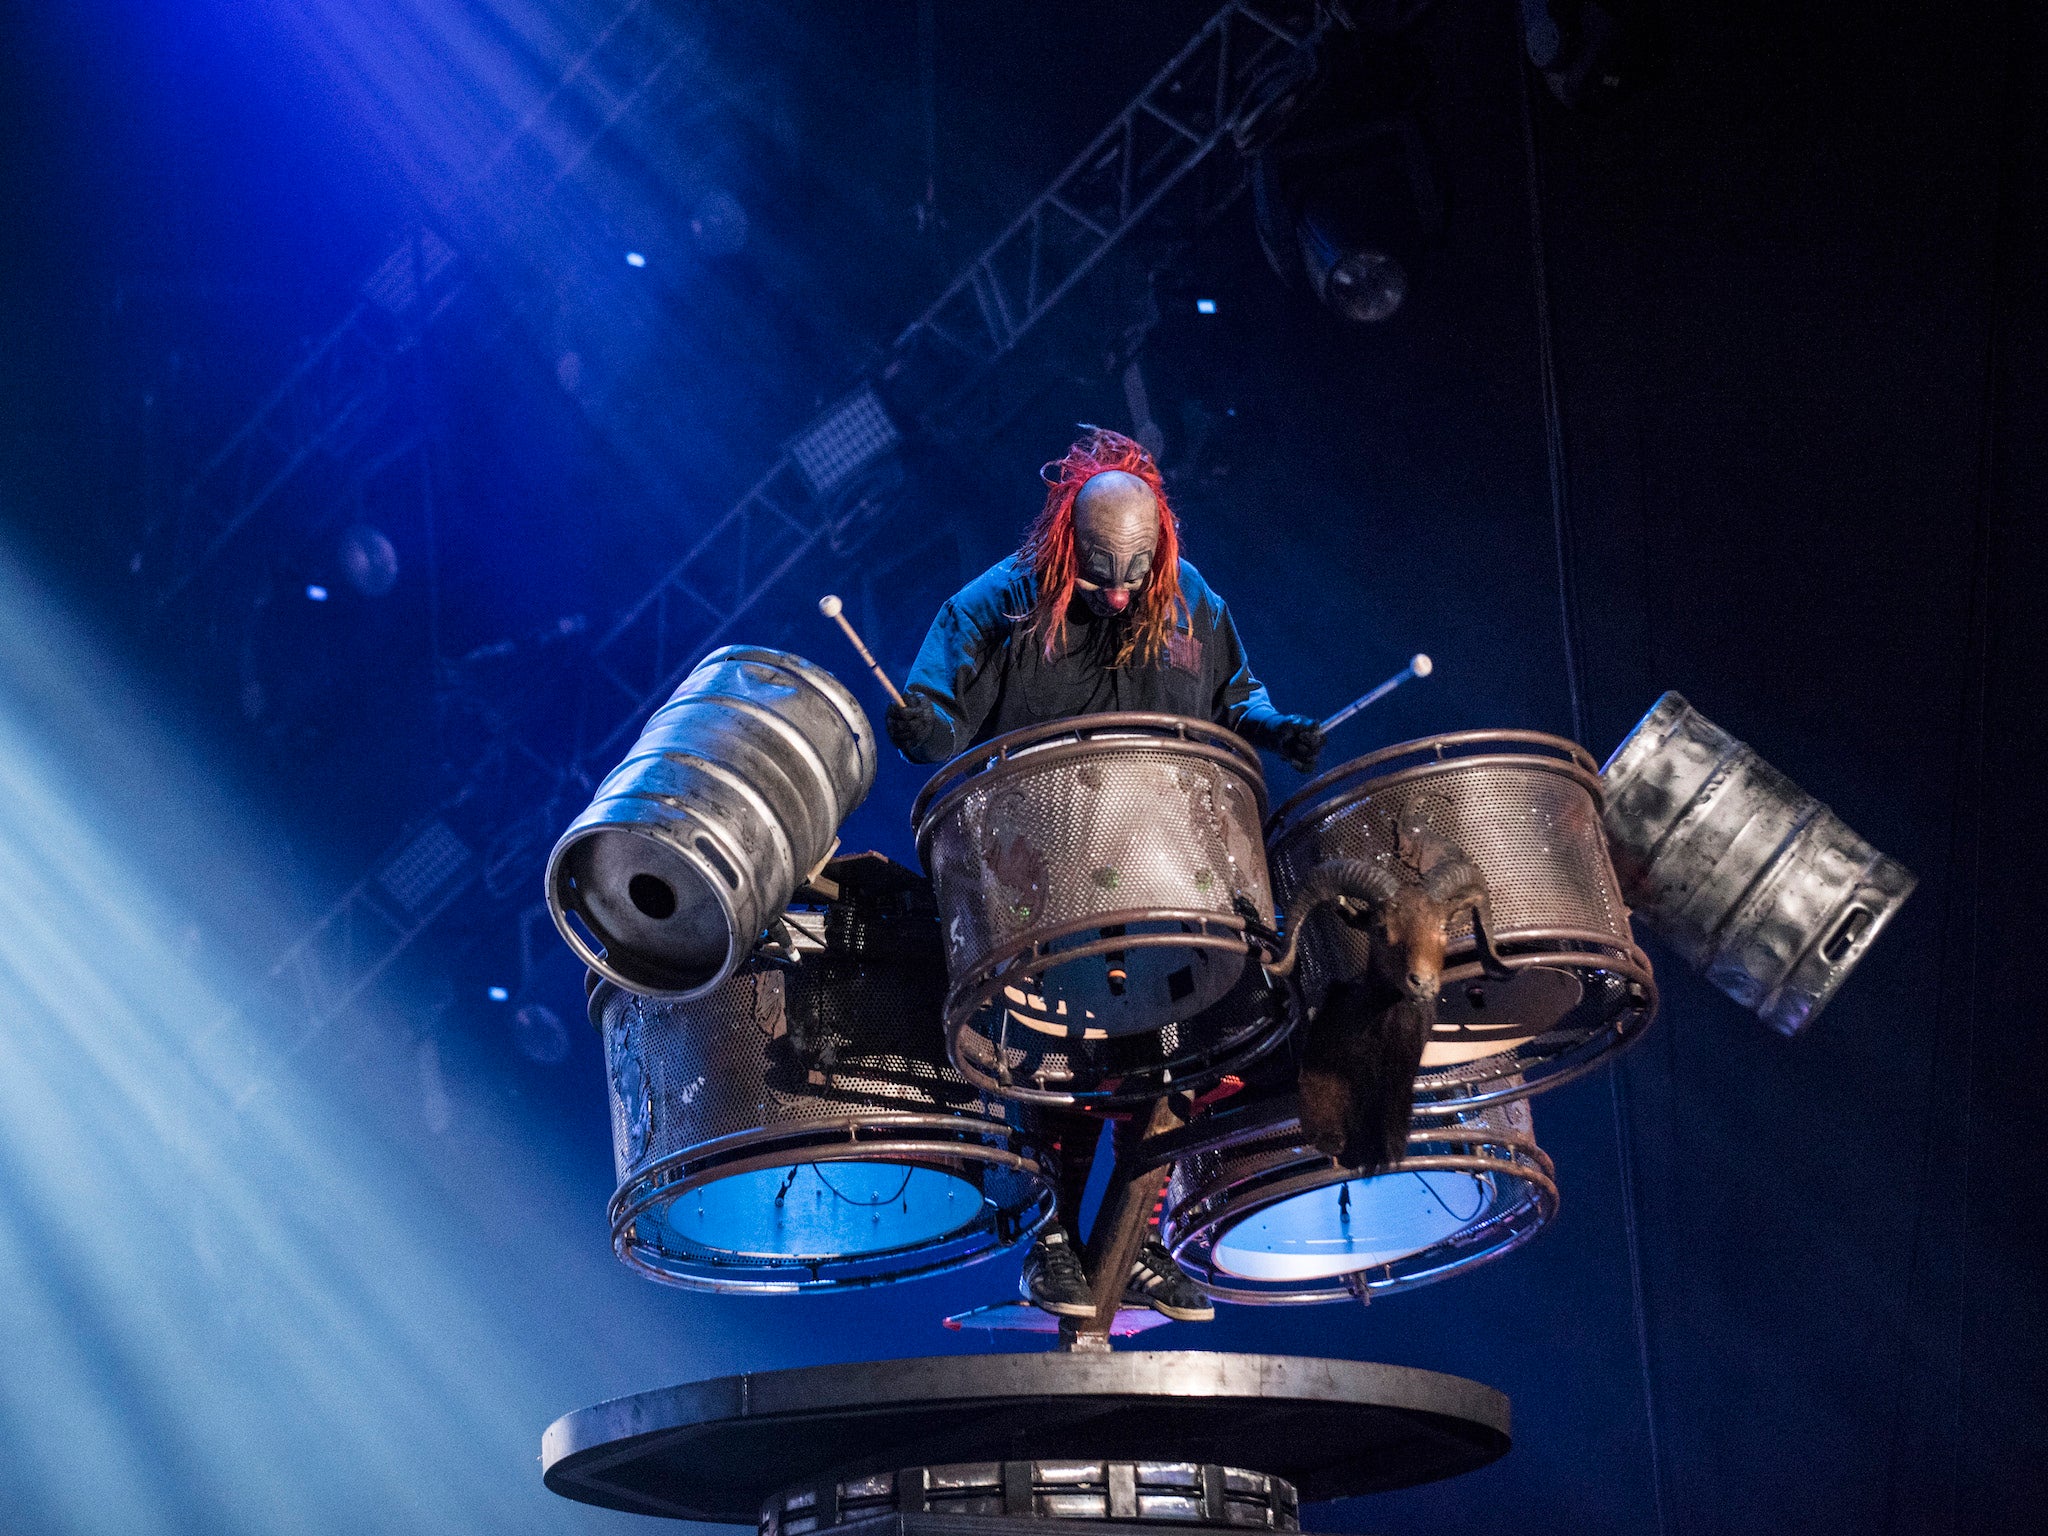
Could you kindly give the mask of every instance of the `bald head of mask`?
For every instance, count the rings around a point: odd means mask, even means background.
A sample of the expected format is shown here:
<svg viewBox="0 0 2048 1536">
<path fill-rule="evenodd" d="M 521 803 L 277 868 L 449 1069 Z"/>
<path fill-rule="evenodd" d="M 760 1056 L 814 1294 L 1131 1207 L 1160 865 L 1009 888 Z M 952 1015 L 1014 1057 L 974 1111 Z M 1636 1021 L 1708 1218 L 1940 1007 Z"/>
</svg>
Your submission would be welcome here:
<svg viewBox="0 0 2048 1536">
<path fill-rule="evenodd" d="M 1096 616 L 1113 617 L 1125 612 L 1150 577 L 1159 541 L 1159 505 L 1146 481 L 1125 471 L 1111 470 L 1093 476 L 1078 490 L 1073 505 L 1077 593 Z"/>
</svg>

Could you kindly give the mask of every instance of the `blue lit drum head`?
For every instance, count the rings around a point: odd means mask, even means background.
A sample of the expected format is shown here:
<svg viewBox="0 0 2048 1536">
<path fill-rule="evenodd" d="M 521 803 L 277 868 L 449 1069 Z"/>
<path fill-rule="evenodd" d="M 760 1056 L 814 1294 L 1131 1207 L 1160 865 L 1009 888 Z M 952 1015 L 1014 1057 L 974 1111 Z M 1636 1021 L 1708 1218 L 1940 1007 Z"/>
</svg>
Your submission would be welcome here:
<svg viewBox="0 0 2048 1536">
<path fill-rule="evenodd" d="M 971 1225 L 980 1215 L 984 1198 L 976 1185 L 951 1173 L 899 1163 L 826 1161 L 736 1174 L 679 1195 L 665 1210 L 665 1224 L 684 1247 L 757 1258 L 807 1261 L 865 1256 L 937 1242 Z"/>
<path fill-rule="evenodd" d="M 1314 1189 L 1257 1209 L 1226 1230 L 1215 1243 L 1212 1257 L 1216 1270 L 1248 1281 L 1298 1282 L 1335 1277 L 1398 1261 L 1441 1245 L 1483 1217 L 1495 1204 L 1498 1189 L 1493 1175 L 1431 1170 L 1388 1173 Z"/>
</svg>

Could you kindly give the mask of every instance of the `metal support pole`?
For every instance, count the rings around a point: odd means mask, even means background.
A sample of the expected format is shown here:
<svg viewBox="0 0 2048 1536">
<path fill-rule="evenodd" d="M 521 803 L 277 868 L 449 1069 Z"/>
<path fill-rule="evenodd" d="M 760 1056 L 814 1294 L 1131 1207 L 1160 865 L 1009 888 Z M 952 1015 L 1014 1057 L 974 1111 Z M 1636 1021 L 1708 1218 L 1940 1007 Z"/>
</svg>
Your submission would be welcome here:
<svg viewBox="0 0 2048 1536">
<path fill-rule="evenodd" d="M 1168 1095 L 1154 1101 L 1147 1115 L 1143 1138 L 1129 1151 L 1120 1151 L 1107 1195 L 1089 1236 L 1085 1251 L 1092 1283 L 1093 1315 L 1061 1330 L 1061 1347 L 1080 1352 L 1104 1352 L 1110 1348 L 1109 1338 L 1131 1270 L 1149 1230 L 1153 1212 L 1172 1165 L 1148 1155 L 1154 1141 L 1186 1126 L 1192 1106 L 1181 1095 Z"/>
</svg>

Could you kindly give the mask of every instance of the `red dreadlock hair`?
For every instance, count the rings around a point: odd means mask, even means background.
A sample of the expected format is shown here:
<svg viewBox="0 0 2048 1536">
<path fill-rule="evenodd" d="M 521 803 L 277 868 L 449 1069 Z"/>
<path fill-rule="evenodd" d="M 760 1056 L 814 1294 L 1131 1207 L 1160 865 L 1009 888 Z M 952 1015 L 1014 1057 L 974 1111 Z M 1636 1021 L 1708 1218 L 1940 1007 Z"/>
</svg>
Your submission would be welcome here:
<svg viewBox="0 0 2048 1536">
<path fill-rule="evenodd" d="M 1163 654 L 1177 625 L 1188 613 L 1178 577 L 1178 532 L 1155 461 L 1142 445 L 1120 432 L 1084 425 L 1083 435 L 1059 458 L 1040 469 L 1049 487 L 1045 505 L 1028 531 L 1019 553 L 1037 576 L 1037 596 L 1025 626 L 1028 633 L 1041 637 L 1048 660 L 1064 645 L 1067 611 L 1074 595 L 1077 566 L 1073 508 L 1080 489 L 1091 478 L 1107 471 L 1124 471 L 1141 479 L 1152 491 L 1158 511 L 1159 539 L 1148 581 L 1135 595 L 1115 665 L 1152 664 Z"/>
</svg>

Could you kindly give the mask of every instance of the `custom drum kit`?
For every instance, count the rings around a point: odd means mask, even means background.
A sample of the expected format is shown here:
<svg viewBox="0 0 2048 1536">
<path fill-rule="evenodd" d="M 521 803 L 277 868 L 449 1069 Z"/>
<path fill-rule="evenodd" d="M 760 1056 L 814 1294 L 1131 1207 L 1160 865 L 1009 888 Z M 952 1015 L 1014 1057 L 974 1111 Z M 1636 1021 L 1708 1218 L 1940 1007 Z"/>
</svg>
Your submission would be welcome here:
<svg viewBox="0 0 2048 1536">
<path fill-rule="evenodd" d="M 836 857 L 838 829 L 874 783 L 878 738 L 853 693 L 820 666 L 784 652 L 735 645 L 703 659 L 560 839 L 547 866 L 547 899 L 564 938 L 590 969 L 589 1014 L 603 1037 L 618 1185 L 608 1212 L 616 1256 L 651 1279 L 700 1290 L 764 1294 L 847 1290 L 951 1270 L 1024 1246 L 1055 1215 L 1059 1140 L 1040 1131 L 1047 1113 L 1135 1117 L 1146 1133 L 1120 1156 L 1088 1246 L 1096 1315 L 1061 1324 L 1060 1353 L 895 1363 L 939 1373 L 903 1389 L 899 1431 L 852 1430 L 817 1373 L 791 1372 L 783 1449 L 700 1487 L 707 1454 L 762 1430 L 751 1387 L 706 1383 L 573 1413 L 550 1430 L 543 1457 L 549 1485 L 578 1499 L 700 1519 L 755 1518 L 779 1536 L 850 1521 L 849 1508 L 901 1511 L 914 1467 L 920 1508 L 1135 1519 L 1144 1497 L 1186 1522 L 1290 1524 L 1298 1482 L 1347 1493 L 1475 1466 L 1506 1450 L 1506 1403 L 1477 1385 L 1417 1372 L 1352 1381 L 1299 1413 L 1365 1412 L 1435 1424 L 1442 1467 L 1424 1472 L 1414 1445 L 1341 1473 L 1248 1453 L 1187 1421 L 1168 1448 L 1156 1438 L 1189 1404 L 1294 1392 L 1199 1384 L 1191 1365 L 1269 1357 L 1108 1355 L 1110 1338 L 1157 1319 L 1119 1311 L 1123 1274 L 1150 1229 L 1215 1301 L 1253 1305 L 1362 1300 L 1442 1279 L 1504 1255 L 1537 1234 L 1558 1208 L 1559 1178 L 1533 1127 L 1532 1099 L 1609 1059 L 1650 1026 L 1658 992 L 1631 915 L 1736 999 L 1788 1034 L 1808 1025 L 1911 890 L 1913 878 L 1673 693 L 1664 696 L 1601 769 L 1579 744 L 1530 731 L 1464 731 L 1389 747 L 1335 767 L 1273 809 L 1254 749 L 1218 724 L 1154 714 L 1095 714 L 1013 732 L 975 747 L 938 770 L 912 809 L 921 874 L 876 855 Z M 1425 835 L 1477 866 L 1487 902 L 1449 917 L 1404 1156 L 1366 1174 L 1317 1149 L 1296 1090 L 1301 1036 L 1332 988 L 1369 970 L 1371 873 L 1414 884 L 1413 839 Z M 1150 1431 L 1077 1442 L 1054 1412 L 1020 1429 L 1014 1404 L 1054 1390 L 1019 1386 L 979 1437 L 929 1406 L 1005 1395 L 937 1378 L 973 1359 L 1026 1361 L 1149 1414 Z M 1056 1326 L 1013 1302 L 950 1321 L 971 1326 Z M 1175 1381 L 1088 1375 L 1149 1359 L 1180 1361 Z M 1430 668 L 1422 656 L 1365 701 Z"/>
</svg>

